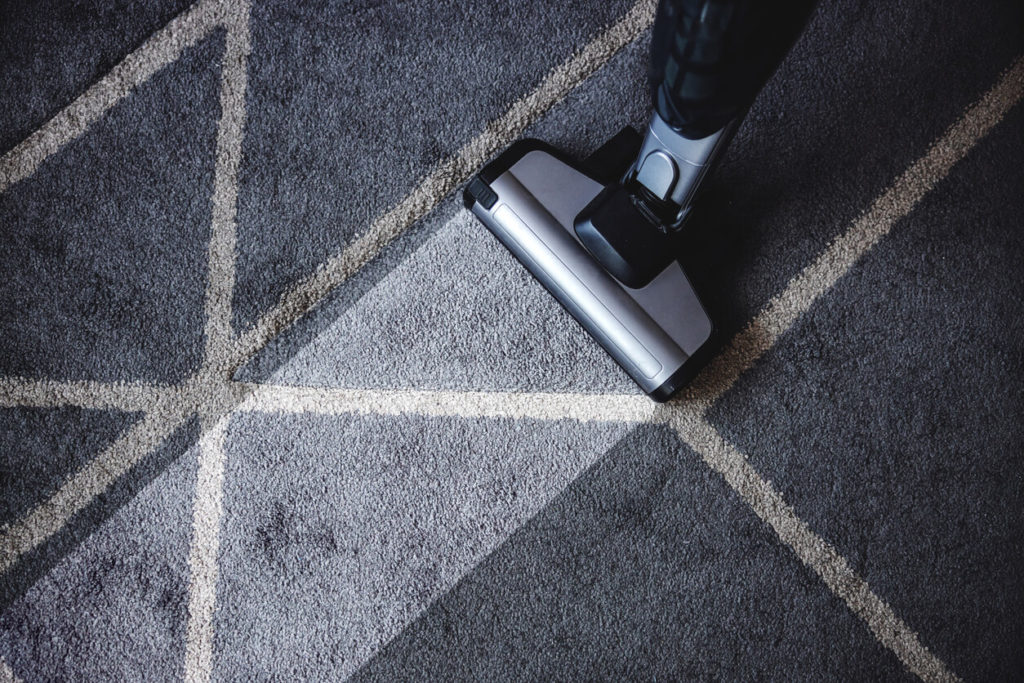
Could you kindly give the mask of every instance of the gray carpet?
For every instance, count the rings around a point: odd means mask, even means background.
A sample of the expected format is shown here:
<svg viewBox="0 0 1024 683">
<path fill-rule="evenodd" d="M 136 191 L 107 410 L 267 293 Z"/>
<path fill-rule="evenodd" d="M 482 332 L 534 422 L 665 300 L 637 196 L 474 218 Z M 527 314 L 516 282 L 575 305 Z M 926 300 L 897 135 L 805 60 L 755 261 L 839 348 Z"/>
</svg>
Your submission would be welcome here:
<svg viewBox="0 0 1024 683">
<path fill-rule="evenodd" d="M 1024 677 L 1024 231 L 1024 61 L 1024 11 L 1017 3 L 826 2 L 750 112 L 695 218 L 683 260 L 718 327 L 717 356 L 685 397 L 657 410 L 462 206 L 457 192 L 473 170 L 512 139 L 531 134 L 582 157 L 624 125 L 643 126 L 649 113 L 645 74 L 651 3 L 293 3 L 270 1 L 46 2 L 0 4 L 0 483 L 0 680 L 242 680 L 911 679 L 1018 680 Z"/>
</svg>

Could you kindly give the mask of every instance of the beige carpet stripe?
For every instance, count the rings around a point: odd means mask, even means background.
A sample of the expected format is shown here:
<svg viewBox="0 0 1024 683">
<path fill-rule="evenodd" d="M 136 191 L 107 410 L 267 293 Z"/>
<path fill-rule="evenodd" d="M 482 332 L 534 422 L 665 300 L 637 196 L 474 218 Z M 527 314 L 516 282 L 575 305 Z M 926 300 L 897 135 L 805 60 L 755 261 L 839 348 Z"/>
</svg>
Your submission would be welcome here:
<svg viewBox="0 0 1024 683">
<path fill-rule="evenodd" d="M 0 683 L 21 683 L 21 679 L 16 676 L 13 671 L 4 659 L 0 656 Z"/>
<path fill-rule="evenodd" d="M 894 224 L 909 213 L 917 204 L 1006 114 L 1021 98 L 1024 88 L 1024 57 L 1020 57 L 1003 74 L 995 86 L 963 114 L 929 149 L 925 155 L 914 163 L 842 234 L 838 237 L 810 264 L 791 280 L 783 291 L 771 299 L 767 305 L 699 375 L 686 391 L 684 395 L 706 409 L 732 386 L 736 379 L 754 364 L 824 292 L 830 288 L 869 250 L 891 230 Z"/>
<path fill-rule="evenodd" d="M 699 376 L 680 403 L 667 413 L 682 438 L 705 459 L 802 560 L 860 617 L 883 645 L 894 652 L 907 669 L 925 680 L 958 680 L 955 674 L 920 642 L 919 638 L 865 582 L 853 572 L 845 558 L 806 525 L 772 485 L 758 474 L 743 454 L 725 440 L 703 417 L 703 413 L 795 323 L 799 316 L 827 291 L 941 180 L 989 132 L 1024 95 L 1024 58 L 1018 58 L 994 86 L 931 146 L 926 155 L 910 166 L 849 230 L 831 243 L 817 259 L 792 280 Z"/>
<path fill-rule="evenodd" d="M 31 135 L 0 158 L 0 194 L 14 184 L 32 175 L 45 160 L 69 142 L 81 135 L 110 109 L 158 71 L 176 60 L 185 49 L 200 42 L 223 18 L 224 3 L 219 0 L 201 0 L 154 34 L 141 46 L 127 56 L 106 75 Z"/>
<path fill-rule="evenodd" d="M 528 393 L 508 392 L 403 390 L 381 389 L 338 389 L 247 384 L 250 394 L 237 408 L 246 412 L 385 415 L 402 415 L 406 414 L 468 418 L 528 418 L 544 420 L 570 420 L 579 421 L 640 423 L 651 419 L 657 406 L 644 395 Z"/>
<path fill-rule="evenodd" d="M 321 265 L 314 273 L 288 290 L 274 307 L 243 335 L 241 347 L 246 357 L 258 351 L 270 340 L 320 302 L 329 292 L 352 276 L 377 255 L 399 235 L 424 216 L 475 172 L 500 149 L 512 143 L 535 121 L 652 24 L 655 0 L 640 0 L 621 19 L 601 33 L 581 50 L 549 73 L 533 91 L 511 105 L 504 115 L 488 124 L 478 136 L 465 145 L 452 157 L 440 163 L 398 204 L 373 222 L 369 229 L 339 254 Z"/>
<path fill-rule="evenodd" d="M 147 411 L 173 391 L 173 387 L 135 383 L 108 383 L 93 381 L 73 381 L 39 380 L 11 377 L 0 378 L 0 407 L 24 407 L 53 408 L 73 406 L 89 409 L 114 410 L 129 412 Z"/>
<path fill-rule="evenodd" d="M 193 526 L 189 562 L 190 574 L 188 619 L 186 628 L 185 679 L 188 683 L 209 682 L 212 673 L 213 627 L 218 569 L 217 560 L 222 509 L 224 469 L 224 438 L 229 417 L 225 417 L 210 425 L 203 425 L 204 432 L 199 442 L 199 462 L 193 512 Z"/>
<path fill-rule="evenodd" d="M 945 664 L 922 644 L 918 637 L 866 583 L 852 571 L 845 559 L 801 520 L 768 480 L 762 479 L 743 454 L 731 445 L 702 416 L 713 402 L 723 395 L 792 325 L 904 216 L 989 132 L 1024 95 L 1024 58 L 1018 58 L 994 86 L 931 146 L 926 155 L 910 166 L 843 235 L 835 240 L 778 295 L 761 312 L 697 378 L 673 413 L 672 423 L 684 440 L 705 459 L 777 534 L 868 626 L 881 643 L 895 653 L 908 670 L 925 680 L 958 680 Z"/>
<path fill-rule="evenodd" d="M 250 5 L 248 0 L 235 0 L 230 9 L 222 70 L 220 95 L 221 117 L 218 127 L 216 161 L 212 206 L 211 236 L 208 248 L 208 280 L 206 294 L 206 348 L 204 369 L 212 378 L 223 377 L 229 370 L 234 334 L 232 324 L 232 300 L 235 280 L 238 179 L 246 114 L 247 64 L 251 50 L 250 29 Z M 219 535 L 222 512 L 224 457 L 224 433 L 230 416 L 201 423 L 202 434 L 199 444 L 199 465 L 193 503 L 193 534 L 188 563 L 190 574 L 188 613 L 184 668 L 186 681 L 193 683 L 209 681 L 212 677 L 213 625 L 217 588 Z"/>
<path fill-rule="evenodd" d="M 47 500 L 30 511 L 26 516 L 0 529 L 0 572 L 5 572 L 25 553 L 30 551 L 63 528 L 72 516 L 80 511 L 105 491 L 147 453 L 158 447 L 187 417 L 185 402 L 178 400 L 163 400 L 132 426 L 112 444 L 71 477 Z"/>
<path fill-rule="evenodd" d="M 877 639 L 897 656 L 907 669 L 926 681 L 953 681 L 958 679 L 942 662 L 921 643 L 916 633 L 896 615 L 888 604 L 874 593 L 866 582 L 852 570 L 845 558 L 831 545 L 811 530 L 796 514 L 770 482 L 761 477 L 742 453 L 724 439 L 716 429 L 696 410 L 685 407 L 674 410 L 669 421 L 684 441 L 694 449 L 712 469 L 718 472 L 763 521 L 772 527 L 782 541 L 794 551 L 803 563 L 817 573 L 831 590 L 846 603 L 851 610 L 866 623 Z"/>
<path fill-rule="evenodd" d="M 236 225 L 238 174 L 241 161 L 246 109 L 247 65 L 250 52 L 249 3 L 244 0 L 237 0 L 230 5 L 226 18 L 228 29 L 222 66 L 220 98 L 221 116 L 218 127 L 212 205 L 211 235 L 208 247 L 208 278 L 205 307 L 206 321 L 206 363 L 217 365 L 228 351 L 233 338 L 232 321 L 232 299 L 235 280 Z"/>
</svg>

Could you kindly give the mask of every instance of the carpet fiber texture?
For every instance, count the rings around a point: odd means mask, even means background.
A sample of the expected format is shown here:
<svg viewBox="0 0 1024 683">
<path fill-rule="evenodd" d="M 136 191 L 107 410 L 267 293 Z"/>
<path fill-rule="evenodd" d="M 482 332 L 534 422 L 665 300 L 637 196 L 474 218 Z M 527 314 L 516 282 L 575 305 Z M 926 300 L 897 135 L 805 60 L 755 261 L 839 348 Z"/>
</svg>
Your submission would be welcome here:
<svg viewBox="0 0 1024 683">
<path fill-rule="evenodd" d="M 536 136 L 583 157 L 625 125 L 643 128 L 650 113 L 645 70 L 654 2 L 308 2 L 249 0 L 71 2 L 44 0 L 0 5 L 0 548 L 0 680 L 378 680 L 695 679 L 1020 680 L 1024 674 L 1024 108 L 1024 7 L 1008 2 L 824 2 L 749 114 L 697 211 L 681 258 L 717 325 L 716 356 L 677 401 L 652 404 L 461 204 L 458 192 L 477 168 L 518 137 Z"/>
</svg>

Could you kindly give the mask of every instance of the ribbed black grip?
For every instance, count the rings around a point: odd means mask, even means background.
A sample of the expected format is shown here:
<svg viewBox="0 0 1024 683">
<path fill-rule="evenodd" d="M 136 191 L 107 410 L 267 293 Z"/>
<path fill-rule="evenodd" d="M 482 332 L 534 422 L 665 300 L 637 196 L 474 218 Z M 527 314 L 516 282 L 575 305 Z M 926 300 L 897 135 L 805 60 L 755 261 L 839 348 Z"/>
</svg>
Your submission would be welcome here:
<svg viewBox="0 0 1024 683">
<path fill-rule="evenodd" d="M 702 138 L 721 129 L 730 121 L 745 112 L 799 35 L 815 4 L 812 0 L 660 0 L 655 23 L 651 56 L 651 84 L 655 110 L 670 125 L 691 139 Z"/>
</svg>

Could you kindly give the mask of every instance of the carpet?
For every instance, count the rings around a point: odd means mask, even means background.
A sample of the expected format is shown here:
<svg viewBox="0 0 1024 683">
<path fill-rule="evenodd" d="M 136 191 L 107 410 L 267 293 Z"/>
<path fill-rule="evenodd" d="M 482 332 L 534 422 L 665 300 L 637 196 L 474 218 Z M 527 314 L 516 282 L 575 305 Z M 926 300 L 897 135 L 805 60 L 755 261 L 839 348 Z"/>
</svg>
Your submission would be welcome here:
<svg viewBox="0 0 1024 683">
<path fill-rule="evenodd" d="M 0 6 L 0 543 L 0 680 L 858 679 L 998 680 L 1024 677 L 1024 239 L 1019 218 L 1024 210 L 1024 9 L 1011 2 L 824 2 L 741 126 L 691 225 L 682 260 L 717 326 L 716 355 L 674 403 L 653 404 L 461 205 L 460 190 L 475 170 L 518 137 L 536 136 L 583 157 L 626 124 L 642 129 L 650 112 L 645 66 L 653 2 L 313 2 L 241 0 L 78 2 L 43 1 Z"/>
</svg>

